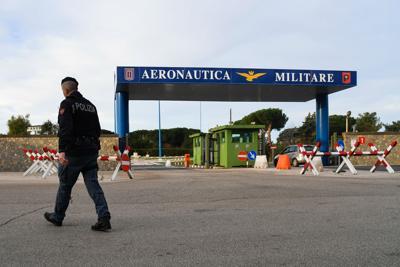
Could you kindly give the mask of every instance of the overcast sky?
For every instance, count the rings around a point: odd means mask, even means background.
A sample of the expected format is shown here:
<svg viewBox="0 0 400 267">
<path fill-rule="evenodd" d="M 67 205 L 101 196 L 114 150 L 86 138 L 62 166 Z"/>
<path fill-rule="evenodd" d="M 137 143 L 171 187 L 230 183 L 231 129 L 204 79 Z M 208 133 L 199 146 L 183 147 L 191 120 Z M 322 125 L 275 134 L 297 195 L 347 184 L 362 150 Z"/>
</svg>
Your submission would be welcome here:
<svg viewBox="0 0 400 267">
<path fill-rule="evenodd" d="M 345 114 L 349 109 L 354 114 L 375 111 L 384 123 L 400 120 L 400 15 L 400 2 L 393 0 L 371 1 L 311 0 L 307 1 L 203 0 L 90 1 L 75 0 L 63 1 L 0 0 L 0 133 L 7 133 L 7 120 L 13 115 L 30 114 L 31 124 L 40 124 L 49 119 L 56 123 L 59 104 L 63 98 L 59 81 L 66 76 L 76 77 L 80 84 L 80 91 L 98 107 L 102 128 L 114 131 L 113 77 L 116 66 L 162 66 L 272 68 L 354 70 L 358 72 L 358 86 L 329 96 L 331 114 Z M 232 108 L 234 121 L 257 109 L 275 107 L 282 108 L 289 118 L 286 127 L 299 126 L 308 112 L 315 112 L 315 100 L 303 103 L 256 103 L 202 102 L 202 131 L 229 122 L 229 109 Z M 182 127 L 200 128 L 200 102 L 161 102 L 163 128 Z M 130 130 L 145 129 L 158 128 L 157 101 L 130 101 Z"/>
</svg>

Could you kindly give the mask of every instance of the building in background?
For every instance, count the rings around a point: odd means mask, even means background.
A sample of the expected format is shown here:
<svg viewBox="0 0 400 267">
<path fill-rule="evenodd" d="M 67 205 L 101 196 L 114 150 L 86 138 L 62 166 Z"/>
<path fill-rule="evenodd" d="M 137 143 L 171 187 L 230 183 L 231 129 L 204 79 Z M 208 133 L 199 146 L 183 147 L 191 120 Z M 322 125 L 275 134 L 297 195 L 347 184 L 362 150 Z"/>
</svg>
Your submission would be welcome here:
<svg viewBox="0 0 400 267">
<path fill-rule="evenodd" d="M 40 135 L 42 127 L 40 126 L 42 125 L 33 125 L 35 126 L 30 126 L 27 128 L 27 132 L 31 135 Z"/>
</svg>

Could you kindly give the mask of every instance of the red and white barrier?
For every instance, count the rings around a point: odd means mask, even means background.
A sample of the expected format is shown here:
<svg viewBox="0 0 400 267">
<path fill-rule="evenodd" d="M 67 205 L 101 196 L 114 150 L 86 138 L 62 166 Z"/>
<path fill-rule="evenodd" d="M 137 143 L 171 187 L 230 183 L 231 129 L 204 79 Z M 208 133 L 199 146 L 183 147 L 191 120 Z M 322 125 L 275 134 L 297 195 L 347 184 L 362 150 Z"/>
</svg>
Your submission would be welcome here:
<svg viewBox="0 0 400 267">
<path fill-rule="evenodd" d="M 342 161 L 341 163 L 336 170 L 335 173 L 339 173 L 343 168 L 346 165 L 349 169 L 352 174 L 357 174 L 357 171 L 352 163 L 351 164 L 350 158 L 354 155 L 357 149 L 360 145 L 360 142 L 357 141 L 356 143 L 352 145 L 350 152 L 348 153 L 344 151 L 342 146 L 336 145 L 336 150 L 338 151 L 339 155 L 342 159 Z"/>
<path fill-rule="evenodd" d="M 375 171 L 378 166 L 382 164 L 387 170 L 390 173 L 394 173 L 394 171 L 392 167 L 390 165 L 385 158 L 389 155 L 392 149 L 397 145 L 397 141 L 393 141 L 385 150 L 382 155 L 379 155 L 378 152 L 379 152 L 374 144 L 370 143 L 368 144 L 372 152 L 376 155 L 378 159 L 374 165 L 370 170 L 371 173 Z"/>
<path fill-rule="evenodd" d="M 393 141 L 384 151 L 379 151 L 376 146 L 370 143 L 369 146 L 371 151 L 356 151 L 360 145 L 360 141 L 353 144 L 349 152 L 344 151 L 342 147 L 336 144 L 336 148 L 337 152 L 322 152 L 318 151 L 320 147 L 320 143 L 318 141 L 312 152 L 306 151 L 302 144 L 298 145 L 300 151 L 305 158 L 306 162 L 303 167 L 300 173 L 304 174 L 309 167 L 315 176 L 319 174 L 311 160 L 316 156 L 330 156 L 334 155 L 342 157 L 342 162 L 338 167 L 335 172 L 338 173 L 342 170 L 344 166 L 347 166 L 352 174 L 357 174 L 357 171 L 352 163 L 350 159 L 355 156 L 377 156 L 378 159 L 374 165 L 370 170 L 371 173 L 374 172 L 379 165 L 383 165 L 389 173 L 394 173 L 393 169 L 390 165 L 386 158 L 390 153 L 393 148 L 397 145 L 397 141 Z"/>
<path fill-rule="evenodd" d="M 25 154 L 32 162 L 31 166 L 24 172 L 23 176 L 25 176 L 37 173 L 41 173 L 42 178 L 45 178 L 57 172 L 58 166 L 58 154 L 56 150 L 50 149 L 44 146 L 43 153 L 39 153 L 37 149 L 33 150 L 29 149 L 22 149 Z M 118 147 L 114 146 L 113 148 L 116 154 L 115 156 L 111 156 L 103 155 L 98 157 L 98 161 L 114 161 L 118 162 L 118 163 L 112 175 L 111 180 L 115 180 L 118 173 L 121 170 L 127 173 L 130 179 L 133 179 L 133 175 L 129 153 L 131 148 L 128 145 L 122 153 L 120 152 Z"/>
<path fill-rule="evenodd" d="M 305 157 L 306 162 L 303 167 L 301 171 L 302 176 L 305 173 L 308 168 L 310 168 L 314 175 L 319 175 L 319 173 L 312 161 L 315 156 L 316 156 L 320 146 L 320 142 L 317 142 L 313 149 L 311 153 L 307 153 L 307 152 L 302 144 L 298 144 L 299 150 Z"/>
<path fill-rule="evenodd" d="M 131 149 L 130 148 L 129 146 L 126 146 L 123 152 L 124 153 L 121 153 L 118 146 L 114 146 L 113 148 L 116 154 L 116 156 L 109 156 L 105 155 L 99 156 L 98 160 L 103 161 L 117 161 L 118 163 L 112 175 L 111 180 L 115 180 L 118 173 L 121 170 L 127 173 L 128 177 L 133 180 L 133 175 L 129 153 Z"/>
<path fill-rule="evenodd" d="M 57 151 L 52 149 L 48 149 L 47 147 L 44 147 L 43 150 L 47 157 L 46 157 L 48 161 L 47 165 L 48 167 L 46 171 L 44 172 L 43 177 L 49 176 L 58 170 L 58 166 L 57 159 L 58 161 Z"/>
<path fill-rule="evenodd" d="M 24 172 L 23 176 L 26 176 L 32 174 L 39 173 L 43 173 L 41 178 L 44 178 L 57 172 L 58 167 L 55 162 L 56 158 L 55 154 L 53 155 L 54 150 L 51 150 L 52 152 L 46 148 L 43 148 L 44 153 L 39 153 L 37 149 L 33 150 L 23 149 L 23 150 L 25 154 L 32 162 L 31 166 Z"/>
</svg>

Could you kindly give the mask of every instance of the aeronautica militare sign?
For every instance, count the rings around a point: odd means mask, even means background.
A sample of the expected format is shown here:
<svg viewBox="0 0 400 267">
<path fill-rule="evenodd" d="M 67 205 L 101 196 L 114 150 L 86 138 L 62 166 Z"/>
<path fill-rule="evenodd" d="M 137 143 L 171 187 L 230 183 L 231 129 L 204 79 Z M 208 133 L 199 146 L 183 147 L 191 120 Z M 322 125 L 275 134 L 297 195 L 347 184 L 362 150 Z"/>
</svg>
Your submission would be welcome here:
<svg viewBox="0 0 400 267">
<path fill-rule="evenodd" d="M 242 68 L 238 69 L 228 68 L 197 68 L 175 67 L 117 67 L 117 75 L 118 83 L 165 83 L 169 84 L 188 83 L 228 84 L 266 84 L 277 85 L 281 84 L 292 85 L 309 85 L 332 86 L 356 86 L 357 73 L 353 71 L 308 70 L 263 69 Z"/>
</svg>

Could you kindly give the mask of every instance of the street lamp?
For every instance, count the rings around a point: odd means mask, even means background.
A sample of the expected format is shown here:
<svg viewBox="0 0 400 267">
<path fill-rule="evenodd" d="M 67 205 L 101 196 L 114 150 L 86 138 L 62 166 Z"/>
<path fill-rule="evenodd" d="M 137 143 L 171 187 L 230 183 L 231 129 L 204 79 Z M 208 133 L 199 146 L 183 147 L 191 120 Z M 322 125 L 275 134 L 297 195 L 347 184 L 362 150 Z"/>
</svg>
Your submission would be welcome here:
<svg viewBox="0 0 400 267">
<path fill-rule="evenodd" d="M 202 103 L 200 100 L 200 111 L 199 109 L 200 113 L 199 111 L 200 115 L 200 119 L 199 117 L 200 123 L 200 134 L 202 131 Z"/>
<path fill-rule="evenodd" d="M 159 132 L 158 137 L 158 142 L 159 148 L 158 150 L 160 159 L 162 156 L 162 144 L 161 127 L 161 115 L 160 100 L 158 102 L 158 119 L 159 125 L 158 134 Z"/>
<path fill-rule="evenodd" d="M 349 124 L 349 118 L 351 115 L 351 111 L 348 111 L 346 114 L 346 134 L 348 132 Z"/>
</svg>

